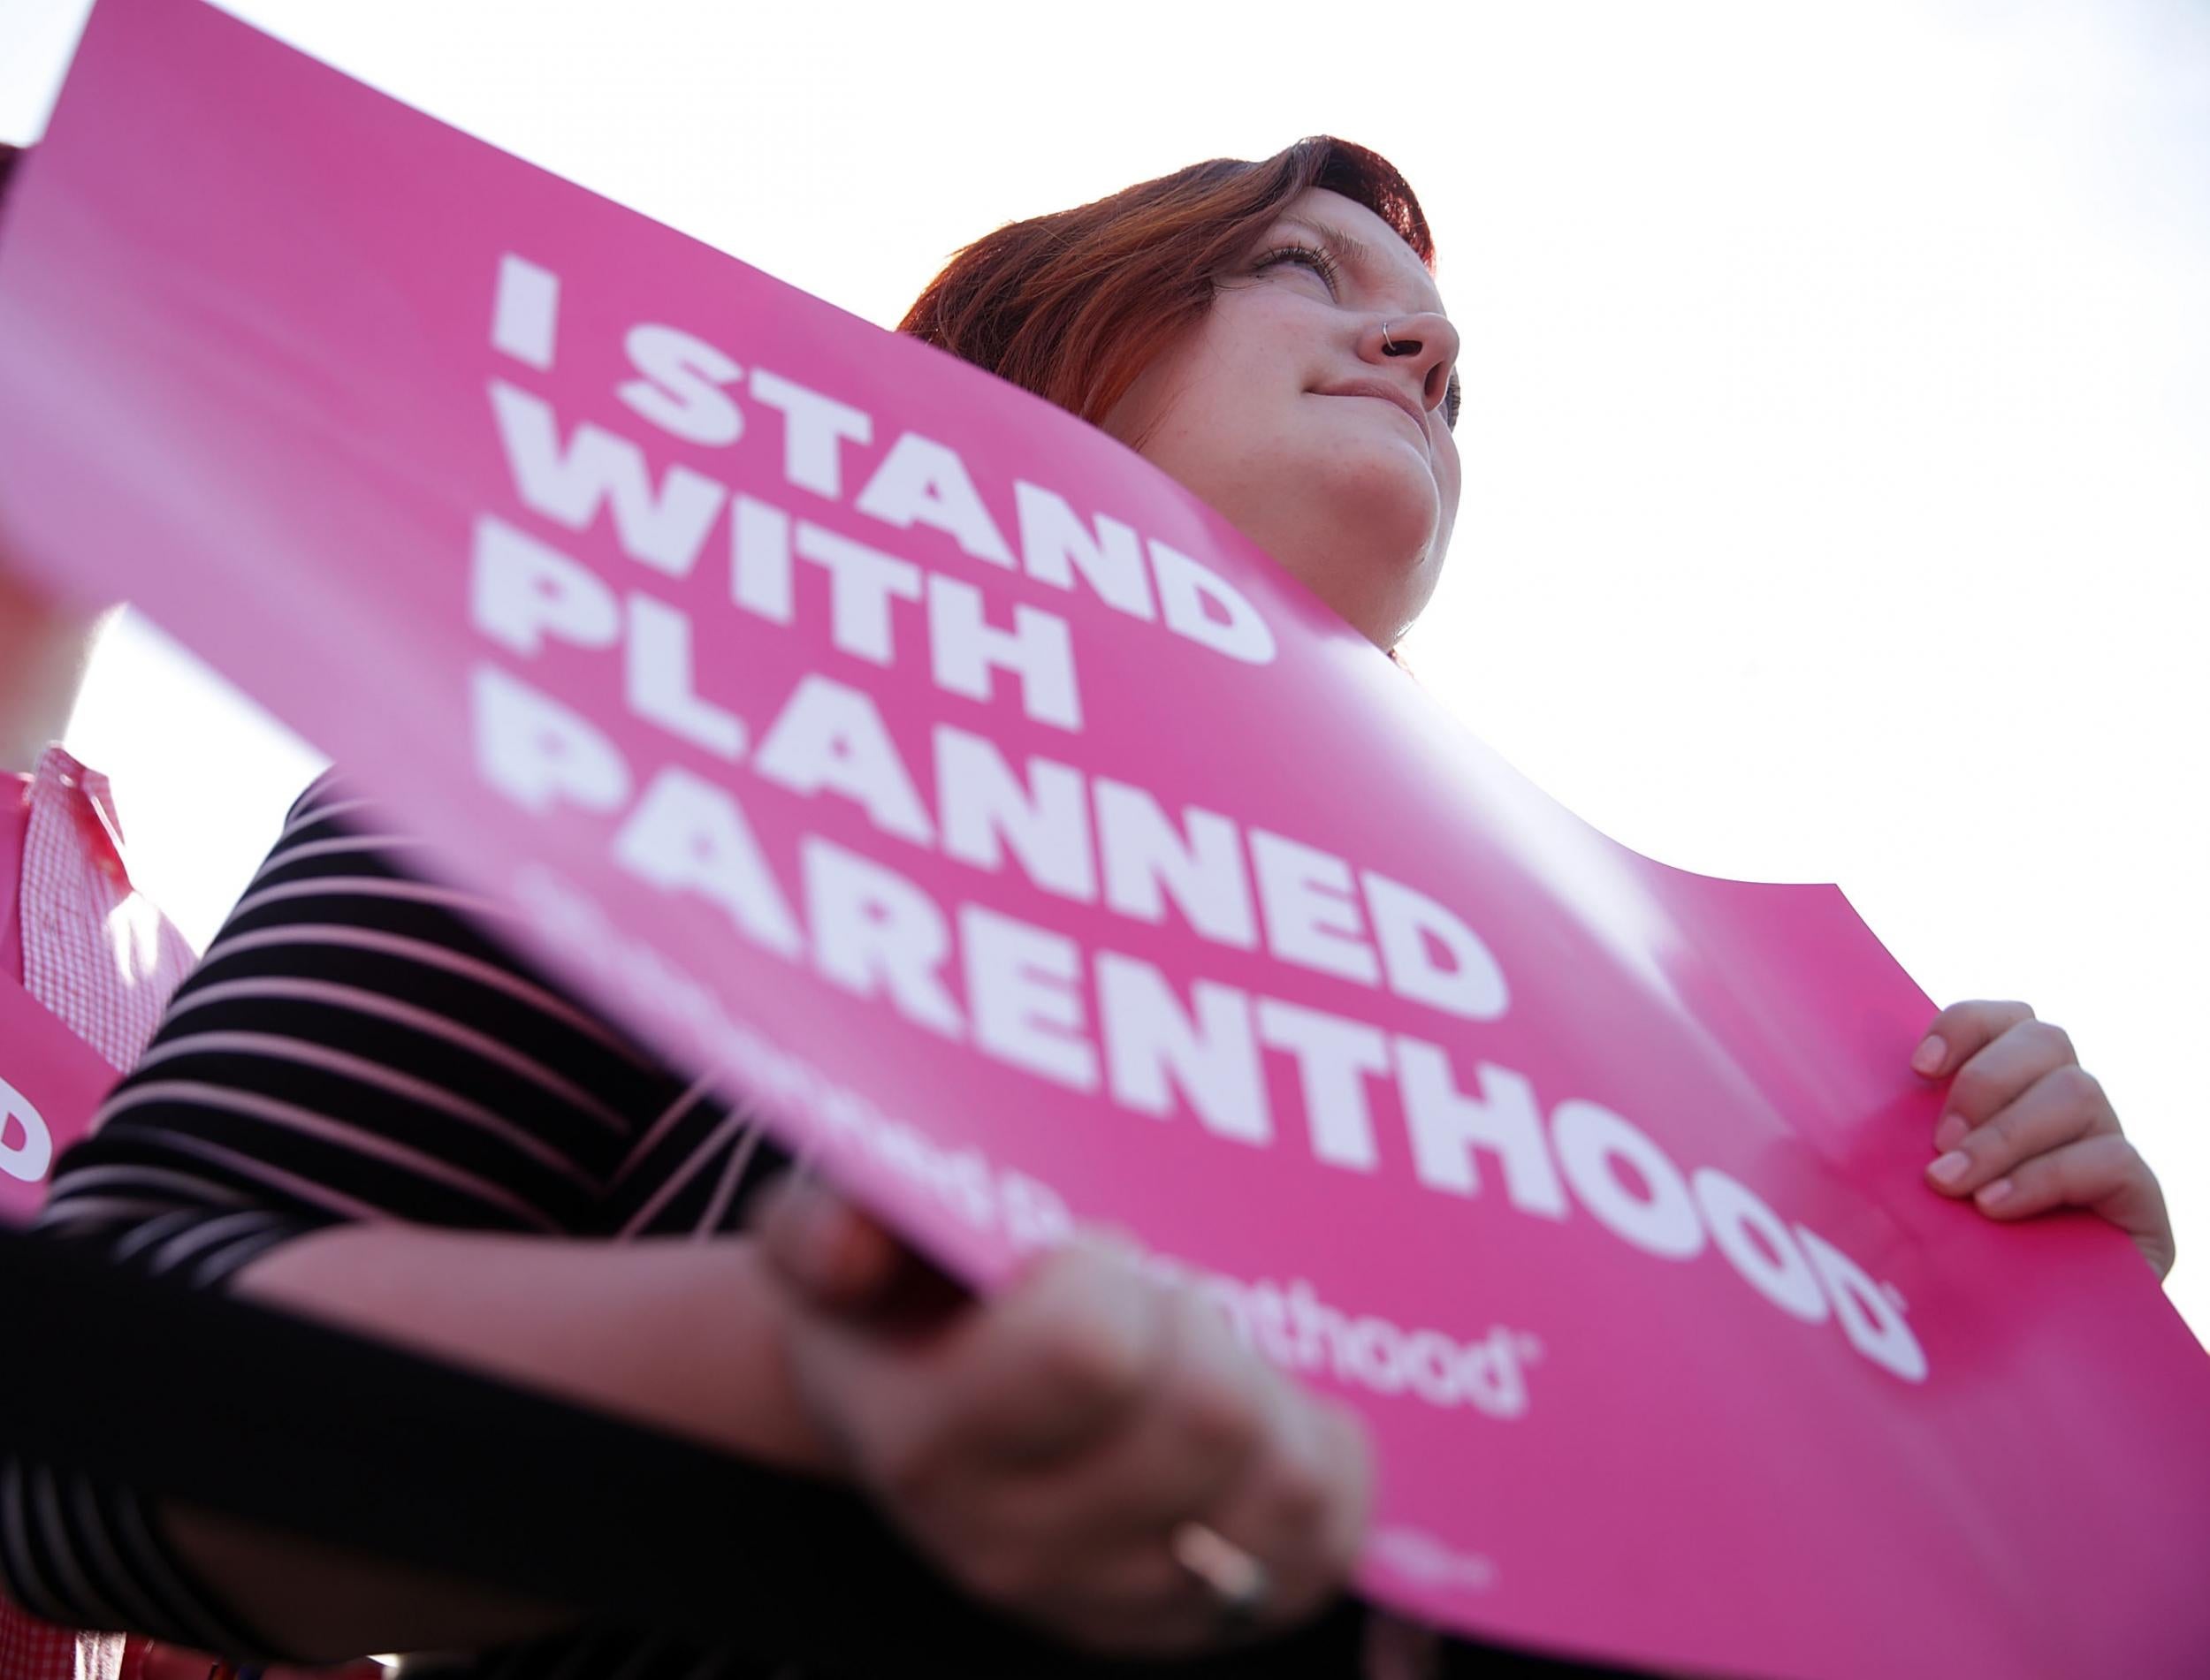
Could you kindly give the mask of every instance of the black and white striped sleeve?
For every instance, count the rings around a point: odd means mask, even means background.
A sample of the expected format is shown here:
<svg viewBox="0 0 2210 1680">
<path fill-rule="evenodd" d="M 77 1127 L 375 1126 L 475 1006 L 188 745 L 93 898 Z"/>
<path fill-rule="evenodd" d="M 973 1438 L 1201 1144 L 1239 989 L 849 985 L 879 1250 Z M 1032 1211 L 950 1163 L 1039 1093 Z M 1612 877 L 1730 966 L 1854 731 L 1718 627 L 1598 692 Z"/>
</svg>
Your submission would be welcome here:
<svg viewBox="0 0 2210 1680">
<path fill-rule="evenodd" d="M 648 1138 L 701 1105 L 669 1074 L 496 943 L 499 911 L 411 870 L 414 844 L 328 777 L 309 790 L 196 971 L 178 991 L 147 1053 L 104 1104 L 92 1135 L 63 1158 L 36 1229 L 45 1238 L 93 1245 L 118 1264 L 198 1287 L 222 1288 L 241 1267 L 293 1237 L 344 1221 L 389 1220 L 469 1230 L 601 1235 Z M 11 1592 L 34 1612 L 72 1625 L 126 1628 L 243 1656 L 271 1653 L 202 1589 L 161 1539 L 154 1513 L 127 1491 L 95 1486 L 22 1456 L 0 1461 L 0 1565 Z M 126 1351 L 117 1349 L 117 1380 L 133 1380 Z M 688 1123 L 720 1125 L 720 1110 Z"/>
<path fill-rule="evenodd" d="M 499 907 L 423 878 L 408 867 L 415 842 L 385 830 L 374 808 L 326 779 L 308 792 L 195 972 L 179 987 L 146 1055 L 104 1103 L 90 1138 L 64 1159 L 37 1228 L 53 1236 L 103 1243 L 117 1259 L 212 1284 L 286 1236 L 335 1222 L 387 1218 L 449 1228 L 560 1235 L 592 1229 L 599 1201 L 636 1133 L 668 1106 L 674 1083 L 623 1038 L 511 957 L 486 933 L 506 918 Z"/>
</svg>

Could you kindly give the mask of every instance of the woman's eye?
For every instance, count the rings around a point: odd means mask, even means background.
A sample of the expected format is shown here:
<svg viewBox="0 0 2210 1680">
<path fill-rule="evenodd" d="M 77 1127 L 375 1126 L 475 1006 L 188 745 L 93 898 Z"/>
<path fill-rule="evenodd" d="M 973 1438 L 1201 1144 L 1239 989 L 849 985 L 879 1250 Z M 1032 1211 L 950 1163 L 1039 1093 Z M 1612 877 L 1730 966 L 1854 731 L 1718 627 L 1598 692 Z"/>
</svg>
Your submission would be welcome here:
<svg viewBox="0 0 2210 1680">
<path fill-rule="evenodd" d="M 1332 293 L 1336 290 L 1340 265 L 1333 254 L 1319 247 L 1299 244 L 1287 244 L 1268 251 L 1257 260 L 1254 271 L 1259 272 L 1281 264 L 1292 263 L 1307 267 L 1318 275 Z"/>
</svg>

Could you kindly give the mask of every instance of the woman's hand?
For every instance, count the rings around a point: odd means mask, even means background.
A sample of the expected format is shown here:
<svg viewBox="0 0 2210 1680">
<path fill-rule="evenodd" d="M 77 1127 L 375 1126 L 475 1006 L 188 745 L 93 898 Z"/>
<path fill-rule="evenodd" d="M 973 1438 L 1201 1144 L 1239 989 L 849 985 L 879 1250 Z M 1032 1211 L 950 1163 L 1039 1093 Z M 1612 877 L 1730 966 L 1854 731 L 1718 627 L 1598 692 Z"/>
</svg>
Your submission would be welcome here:
<svg viewBox="0 0 2210 1680">
<path fill-rule="evenodd" d="M 1927 1167 L 1929 1183 L 1946 1195 L 1971 1197 L 1984 1213 L 2000 1220 L 2024 1219 L 2063 1205 L 2091 1209 L 2130 1235 L 2160 1280 L 2175 1263 L 2175 1239 L 2159 1182 L 2128 1139 L 2100 1083 L 2079 1065 L 2069 1038 L 2061 1029 L 2038 1020 L 2024 1003 L 1977 1000 L 1953 1005 L 1938 1015 L 1911 1060 L 1914 1071 L 1931 1080 L 1949 1079 L 1947 1098 L 1932 1140 L 1938 1157 Z"/>
<path fill-rule="evenodd" d="M 1161 1287 L 1098 1250 L 1078 1244 L 1042 1259 L 1016 1285 L 987 1302 L 956 1295 L 872 1221 L 817 1186 L 782 1190 L 758 1228 L 764 1254 L 791 1292 L 789 1354 L 796 1386 L 846 1467 L 956 1581 L 979 1597 L 1072 1641 L 1103 1650 L 1160 1653 L 1199 1649 L 1237 1633 L 1278 1630 L 1317 1611 L 1341 1588 L 1361 1540 L 1370 1479 L 1364 1435 L 1350 1415 L 1310 1398 L 1238 1342 L 1219 1313 L 1185 1291 Z"/>
</svg>

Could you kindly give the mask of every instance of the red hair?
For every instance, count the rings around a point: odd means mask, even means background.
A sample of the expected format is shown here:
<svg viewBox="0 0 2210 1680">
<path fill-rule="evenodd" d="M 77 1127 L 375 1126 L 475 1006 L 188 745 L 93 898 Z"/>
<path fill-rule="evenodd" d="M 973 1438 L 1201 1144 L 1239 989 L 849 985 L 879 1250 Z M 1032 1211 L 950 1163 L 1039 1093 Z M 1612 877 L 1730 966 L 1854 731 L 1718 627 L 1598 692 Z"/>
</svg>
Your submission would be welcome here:
<svg viewBox="0 0 2210 1680">
<path fill-rule="evenodd" d="M 1213 159 L 1132 186 L 1086 205 L 1010 224 L 960 250 L 912 305 L 898 329 L 985 369 L 1091 422 L 1101 422 L 1154 359 L 1204 315 L 1218 277 L 1243 258 L 1286 204 L 1312 187 L 1335 191 L 1379 215 L 1431 270 L 1435 253 L 1427 221 L 1410 186 L 1392 165 L 1372 151 L 1331 136 L 1304 139 L 1264 161 Z"/>
</svg>

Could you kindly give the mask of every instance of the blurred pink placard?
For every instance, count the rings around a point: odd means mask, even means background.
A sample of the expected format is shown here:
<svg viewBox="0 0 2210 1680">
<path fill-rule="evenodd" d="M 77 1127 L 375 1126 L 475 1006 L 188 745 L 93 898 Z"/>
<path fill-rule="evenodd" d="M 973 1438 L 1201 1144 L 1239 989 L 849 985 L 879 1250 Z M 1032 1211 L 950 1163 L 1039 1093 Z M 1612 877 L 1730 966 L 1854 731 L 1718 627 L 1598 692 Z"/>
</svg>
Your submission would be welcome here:
<svg viewBox="0 0 2210 1680">
<path fill-rule="evenodd" d="M 1223 522 L 1132 454 L 1067 415 L 438 124 L 191 0 L 100 0 L 47 142 L 26 170 L 0 250 L 0 521 L 20 555 L 72 592 L 133 600 L 403 811 L 447 872 L 512 904 L 511 937 L 673 1058 L 724 1072 L 781 1130 L 945 1261 L 986 1286 L 1075 1221 L 1110 1221 L 1196 1279 L 1265 1352 L 1365 1411 L 1380 1446 L 1383 1488 L 1361 1582 L 1376 1599 L 1469 1632 L 1652 1668 L 1797 1676 L 2182 1673 L 2210 1645 L 2210 1389 L 2204 1359 L 2127 1241 L 2084 1217 L 2000 1229 L 1922 1186 L 1937 1098 L 1905 1067 L 1932 1007 L 1832 888 L 1739 886 L 1676 872 L 1615 846 L 1528 786 Z"/>
<path fill-rule="evenodd" d="M 115 1070 L 14 978 L 0 974 L 0 1223 L 27 1225 L 41 1206 L 55 1158 L 85 1133 L 99 1101 L 117 1077 Z"/>
</svg>

